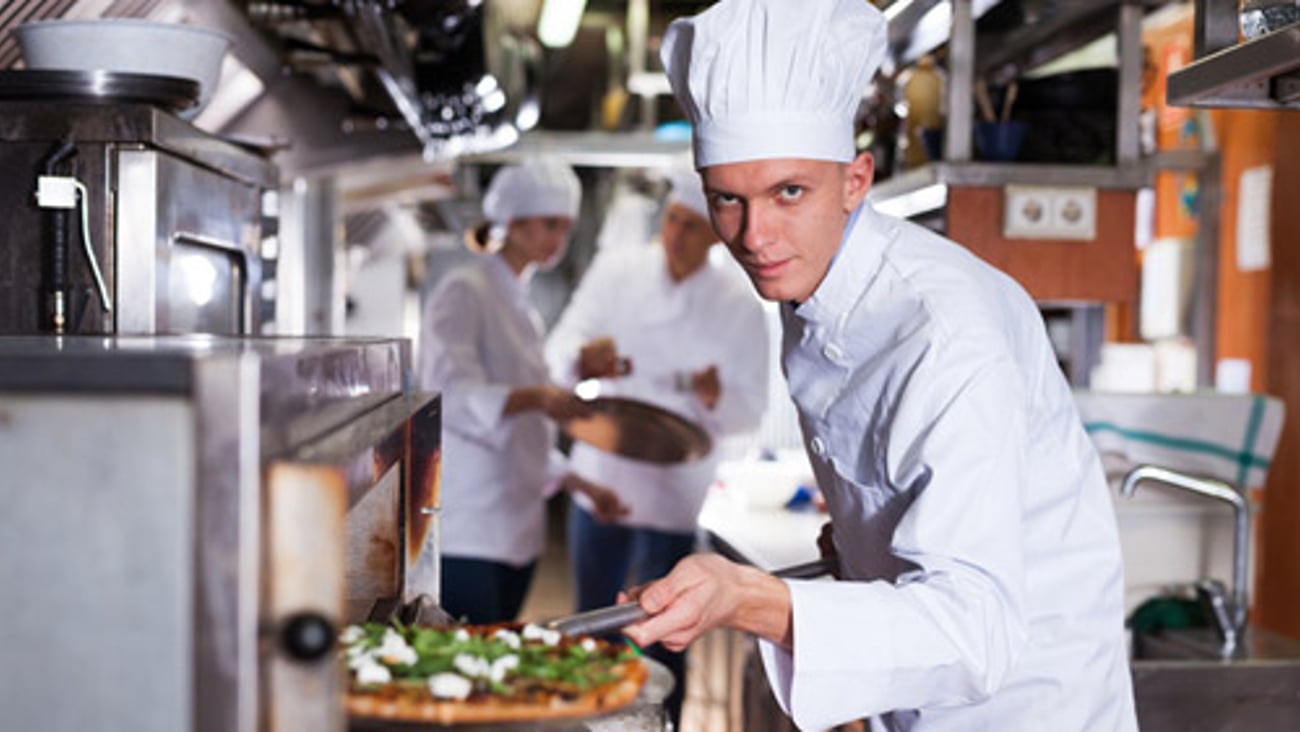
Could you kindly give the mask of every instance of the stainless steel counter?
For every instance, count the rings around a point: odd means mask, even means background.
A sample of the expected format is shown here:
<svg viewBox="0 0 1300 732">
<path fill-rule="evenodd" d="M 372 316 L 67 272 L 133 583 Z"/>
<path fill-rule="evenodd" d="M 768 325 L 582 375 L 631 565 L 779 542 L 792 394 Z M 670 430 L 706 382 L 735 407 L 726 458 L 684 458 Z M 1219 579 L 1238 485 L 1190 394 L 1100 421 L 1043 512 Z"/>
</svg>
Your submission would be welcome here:
<svg viewBox="0 0 1300 732">
<path fill-rule="evenodd" d="M 0 337 L 0 392 L 101 392 L 123 394 L 187 394 L 199 390 L 204 363 L 257 361 L 258 422 L 262 431 L 261 447 L 264 458 L 331 430 L 400 393 L 409 383 L 409 342 L 393 339 L 271 338 L 194 335 L 50 337 L 38 336 Z M 230 393 L 216 398 L 234 398 Z"/>
<path fill-rule="evenodd" d="M 711 488 L 699 517 L 699 526 L 712 539 L 721 539 L 724 545 L 738 555 L 733 557 L 769 571 L 819 559 L 816 541 L 823 524 L 829 520 L 828 515 L 809 511 L 794 511 L 783 508 L 759 507 L 747 503 L 742 493 L 734 489 L 720 489 L 716 487 Z"/>
<path fill-rule="evenodd" d="M 16 598 L 0 628 L 0 728 L 45 730 L 128 729 L 143 732 L 252 732 L 259 729 L 342 730 L 343 717 L 331 640 L 352 607 L 425 595 L 437 601 L 437 534 L 440 404 L 436 396 L 411 392 L 409 343 L 400 339 L 249 338 L 190 336 L 0 337 L 0 558 L 0 584 Z M 66 703 L 68 688 L 79 689 L 73 704 Z"/>
</svg>

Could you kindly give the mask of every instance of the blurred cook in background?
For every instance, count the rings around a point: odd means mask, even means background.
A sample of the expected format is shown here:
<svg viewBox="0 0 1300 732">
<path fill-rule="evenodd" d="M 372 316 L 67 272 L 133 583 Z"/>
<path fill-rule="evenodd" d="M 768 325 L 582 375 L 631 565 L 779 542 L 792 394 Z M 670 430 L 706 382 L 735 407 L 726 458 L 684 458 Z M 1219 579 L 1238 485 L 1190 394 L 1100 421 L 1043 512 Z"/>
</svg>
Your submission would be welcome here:
<svg viewBox="0 0 1300 732">
<path fill-rule="evenodd" d="M 589 378 L 602 378 L 600 394 L 642 400 L 676 413 L 704 427 L 714 439 L 756 428 L 766 407 L 769 345 L 762 306 L 738 268 L 720 251 L 711 257 L 718 239 L 709 222 L 707 202 L 695 171 L 677 171 L 662 215 L 659 244 L 603 250 L 592 263 L 548 339 L 545 353 L 556 382 L 570 384 Z M 696 520 L 718 462 L 717 450 L 699 461 L 673 465 L 651 464 L 603 452 L 580 442 L 574 444 L 569 465 L 574 473 L 615 491 L 629 512 L 615 523 L 604 523 L 588 497 L 576 495 L 567 526 L 579 611 L 613 604 L 631 569 L 637 583 L 662 576 L 693 550 Z M 656 646 L 648 651 L 665 662 L 677 676 L 677 687 L 667 703 L 676 723 L 684 688 L 684 657 Z"/>
<path fill-rule="evenodd" d="M 598 519 L 614 519 L 623 511 L 613 493 L 563 471 L 563 459 L 555 449 L 554 422 L 584 413 L 583 405 L 571 392 L 550 383 L 543 353 L 543 323 L 527 296 L 527 286 L 534 271 L 552 266 L 562 258 L 579 206 L 581 185 L 570 167 L 540 158 L 498 170 L 484 196 L 483 209 L 488 222 L 474 232 L 474 243 L 485 255 L 445 276 L 428 299 L 424 312 L 418 365 L 420 388 L 443 392 L 442 542 L 442 605 L 452 616 L 480 624 L 513 620 L 520 610 L 545 541 L 544 491 L 556 485 L 586 495 Z"/>
</svg>

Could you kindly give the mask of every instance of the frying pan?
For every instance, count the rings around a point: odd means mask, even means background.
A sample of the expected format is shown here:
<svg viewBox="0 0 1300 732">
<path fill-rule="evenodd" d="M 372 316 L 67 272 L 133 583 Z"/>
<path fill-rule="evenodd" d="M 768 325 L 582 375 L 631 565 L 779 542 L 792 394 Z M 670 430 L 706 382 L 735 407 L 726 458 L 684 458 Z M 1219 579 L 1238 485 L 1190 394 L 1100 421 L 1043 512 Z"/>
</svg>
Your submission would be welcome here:
<svg viewBox="0 0 1300 732">
<path fill-rule="evenodd" d="M 638 400 L 616 397 L 599 397 L 586 402 L 590 409 L 588 416 L 570 419 L 561 424 L 562 431 L 574 440 L 583 442 L 603 451 L 646 462 L 661 464 L 676 464 L 698 459 L 708 454 L 712 446 L 712 440 L 708 433 L 698 425 L 672 412 Z"/>
</svg>

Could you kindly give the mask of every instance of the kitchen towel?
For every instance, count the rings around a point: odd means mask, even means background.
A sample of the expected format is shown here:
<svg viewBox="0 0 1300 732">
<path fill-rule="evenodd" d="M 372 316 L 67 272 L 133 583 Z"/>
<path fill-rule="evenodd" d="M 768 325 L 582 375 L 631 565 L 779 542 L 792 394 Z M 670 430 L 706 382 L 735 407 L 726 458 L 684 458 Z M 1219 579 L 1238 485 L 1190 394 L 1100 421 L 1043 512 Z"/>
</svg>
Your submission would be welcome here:
<svg viewBox="0 0 1300 732">
<path fill-rule="evenodd" d="M 1075 398 L 1084 426 L 1108 465 L 1118 460 L 1131 466 L 1152 464 L 1189 474 L 1216 478 L 1242 488 L 1262 488 L 1280 435 L 1285 410 L 1281 400 L 1262 394 L 1128 394 L 1076 391 Z"/>
</svg>

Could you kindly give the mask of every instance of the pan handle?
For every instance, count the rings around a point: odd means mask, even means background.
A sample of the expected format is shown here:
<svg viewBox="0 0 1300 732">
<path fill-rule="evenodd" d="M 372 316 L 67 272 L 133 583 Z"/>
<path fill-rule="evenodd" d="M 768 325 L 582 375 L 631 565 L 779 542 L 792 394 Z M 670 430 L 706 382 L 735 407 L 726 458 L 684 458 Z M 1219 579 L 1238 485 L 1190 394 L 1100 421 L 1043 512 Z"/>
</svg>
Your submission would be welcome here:
<svg viewBox="0 0 1300 732">
<path fill-rule="evenodd" d="M 789 566 L 773 571 L 774 576 L 784 579 L 810 579 L 834 573 L 838 565 L 838 557 L 831 556 L 795 565 Z"/>
</svg>

